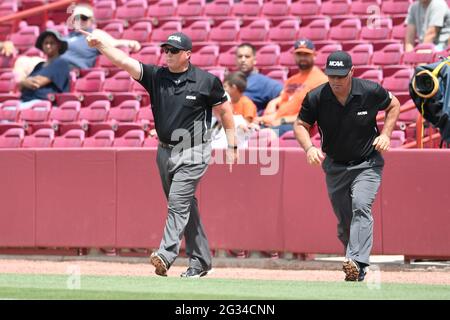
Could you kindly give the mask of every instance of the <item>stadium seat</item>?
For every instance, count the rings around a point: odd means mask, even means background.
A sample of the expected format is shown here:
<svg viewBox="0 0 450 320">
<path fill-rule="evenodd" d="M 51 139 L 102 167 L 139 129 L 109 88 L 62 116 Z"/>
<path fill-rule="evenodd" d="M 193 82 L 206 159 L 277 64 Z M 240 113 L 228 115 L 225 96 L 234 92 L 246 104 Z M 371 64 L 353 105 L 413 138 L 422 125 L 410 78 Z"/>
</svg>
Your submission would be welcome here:
<svg viewBox="0 0 450 320">
<path fill-rule="evenodd" d="M 406 31 L 407 27 L 406 24 L 401 24 L 394 26 L 392 30 L 392 36 L 391 34 L 392 39 L 403 41 L 404 41 L 406 35 Z"/>
<path fill-rule="evenodd" d="M 219 54 L 219 46 L 217 45 L 208 45 L 193 53 L 192 52 L 191 58 L 191 62 L 192 64 L 203 68 L 208 67 L 212 67 L 216 66 Z"/>
<path fill-rule="evenodd" d="M 161 50 L 161 48 L 157 45 L 152 45 L 150 46 L 146 46 L 142 48 L 139 52 L 131 54 L 131 57 L 145 64 L 151 64 L 158 65 L 160 60 Z"/>
<path fill-rule="evenodd" d="M 150 22 L 148 21 L 140 21 L 135 23 L 130 27 L 123 32 L 122 38 L 127 39 L 135 40 L 141 43 L 145 43 L 150 41 L 150 35 L 152 31 L 152 26 Z"/>
<path fill-rule="evenodd" d="M 116 4 L 115 0 L 108 0 L 104 1 L 101 1 L 96 3 L 94 7 L 94 15 L 96 19 L 97 23 L 100 23 L 113 19 L 116 9 Z"/>
<path fill-rule="evenodd" d="M 233 7 L 232 8 L 232 15 L 237 16 L 253 16 L 255 17 L 260 16 L 263 4 L 263 0 L 241 0 L 240 2 L 234 3 Z"/>
<path fill-rule="evenodd" d="M 375 51 L 373 54 L 372 59 L 372 63 L 376 65 L 396 65 L 400 64 L 403 53 L 403 45 L 399 43 L 397 44 L 392 44 L 388 45 L 381 50 L 379 51 Z"/>
<path fill-rule="evenodd" d="M 404 52 L 403 57 L 403 63 L 407 65 L 429 64 L 430 63 L 435 62 L 433 61 L 434 55 L 434 44 L 428 43 L 430 44 L 418 44 L 418 45 L 414 47 L 413 51 L 408 52 Z"/>
<path fill-rule="evenodd" d="M 24 129 L 20 128 L 11 128 L 1 135 L 0 136 L 0 148 L 17 148 L 21 147 L 25 134 Z"/>
<path fill-rule="evenodd" d="M 124 29 L 124 25 L 123 21 L 112 21 L 102 27 L 102 30 L 106 32 L 113 37 L 117 39 L 121 39 L 123 36 Z"/>
<path fill-rule="evenodd" d="M 83 77 L 78 79 L 75 84 L 75 92 L 71 93 L 67 93 L 49 94 L 49 100 L 53 101 L 57 106 L 67 101 L 79 100 L 80 101 L 84 99 L 83 93 L 84 94 L 91 92 L 101 92 L 103 88 L 103 84 L 105 80 L 105 71 L 91 71 Z"/>
<path fill-rule="evenodd" d="M 209 34 L 211 30 L 211 24 L 209 21 L 205 20 L 199 20 L 194 22 L 187 27 L 183 29 L 183 32 L 189 36 L 192 40 L 194 42 L 205 42 L 209 40 Z"/>
<path fill-rule="evenodd" d="M 406 140 L 405 136 L 405 132 L 400 130 L 394 130 L 391 135 L 390 147 L 395 148 L 397 148 L 404 144 Z"/>
<path fill-rule="evenodd" d="M 10 35 L 10 39 L 14 44 L 17 49 L 21 52 L 22 52 L 31 47 L 35 45 L 36 40 L 40 33 L 39 27 L 37 26 L 26 26 L 22 28 L 17 32 Z"/>
<path fill-rule="evenodd" d="M 144 142 L 145 136 L 145 132 L 141 130 L 129 130 L 122 136 L 114 140 L 113 145 L 115 147 L 142 147 Z"/>
<path fill-rule="evenodd" d="M 273 0 L 269 2 L 264 1 L 263 4 L 262 11 L 262 15 L 269 19 L 273 21 L 278 18 L 278 19 L 282 19 L 287 16 L 289 15 L 289 11 L 291 3 L 291 0 Z"/>
<path fill-rule="evenodd" d="M 211 28 L 210 35 L 210 41 L 218 42 L 222 44 L 222 42 L 233 42 L 238 40 L 238 36 L 240 28 L 239 20 L 234 19 L 230 19 L 223 22 L 219 25 L 215 27 Z"/>
<path fill-rule="evenodd" d="M 157 28 L 154 29 L 151 34 L 151 42 L 160 43 L 166 41 L 168 36 L 173 33 L 182 31 L 182 23 L 179 21 L 168 21 L 163 24 Z M 150 11 L 148 12 L 153 12 L 153 7 Z"/>
<path fill-rule="evenodd" d="M 152 148 L 158 147 L 158 143 L 159 143 L 157 136 L 151 137 L 150 136 L 144 140 L 144 144 L 143 147 Z"/>
<path fill-rule="evenodd" d="M 270 28 L 268 36 L 269 41 L 276 42 L 276 43 L 285 42 L 290 43 L 292 46 L 294 42 L 293 39 L 298 39 L 298 33 L 300 29 L 300 21 L 297 19 L 290 19 L 281 22 L 277 26 Z"/>
<path fill-rule="evenodd" d="M 373 54 L 373 46 L 370 44 L 359 44 L 352 48 L 349 52 L 352 58 L 353 65 L 355 66 L 364 65 L 368 65 L 371 63 L 371 59 Z"/>
<path fill-rule="evenodd" d="M 359 76 L 359 78 L 373 81 L 378 83 L 381 84 L 383 80 L 383 75 L 382 70 L 378 70 L 370 70 L 366 71 Z"/>
<path fill-rule="evenodd" d="M 288 69 L 284 68 L 283 68 L 276 70 L 272 70 L 265 74 L 268 76 L 268 77 L 278 81 L 283 84 L 287 80 L 288 76 Z"/>
<path fill-rule="evenodd" d="M 205 7 L 204 14 L 206 16 L 212 18 L 215 22 L 223 21 L 227 19 L 229 19 L 234 2 L 233 0 L 215 0 L 215 1 L 207 3 Z"/>
<path fill-rule="evenodd" d="M 350 8 L 351 0 L 329 0 L 323 2 L 320 8 L 320 14 L 327 16 L 331 16 L 331 17 L 339 15 L 345 15 L 349 14 L 350 10 Z"/>
<path fill-rule="evenodd" d="M 381 12 L 386 15 L 391 15 L 404 14 L 408 12 L 409 7 L 411 3 L 409 0 L 405 0 L 401 1 L 397 0 L 384 0 L 382 1 L 381 2 Z"/>
<path fill-rule="evenodd" d="M 20 100 L 7 100 L 1 103 L 0 104 L 0 123 L 11 122 L 17 122 L 19 119 Z"/>
<path fill-rule="evenodd" d="M 49 119 L 51 123 L 51 127 L 58 132 L 61 127 L 67 124 L 70 124 L 78 121 L 79 114 L 81 109 L 81 103 L 78 101 L 67 101 L 55 108 L 52 108 L 50 112 Z"/>
<path fill-rule="evenodd" d="M 154 120 L 153 112 L 151 108 L 152 107 L 143 107 L 139 110 L 137 118 L 137 122 L 142 124 L 142 128 L 147 132 L 155 127 Z"/>
<path fill-rule="evenodd" d="M 369 24 L 363 27 L 361 31 L 360 38 L 362 40 L 367 40 L 371 41 L 378 40 L 384 40 L 389 39 L 393 27 L 391 18 L 378 18 L 373 21 L 372 24 Z"/>
<path fill-rule="evenodd" d="M 325 67 L 328 56 L 333 52 L 338 50 L 342 50 L 342 45 L 340 44 L 328 44 L 321 48 L 317 53 L 315 63 L 318 67 L 323 68 Z"/>
<path fill-rule="evenodd" d="M 188 0 L 186 1 L 178 4 L 177 9 L 177 16 L 189 19 L 190 18 L 195 17 L 199 17 L 203 15 L 204 9 L 206 2 L 205 0 Z"/>
<path fill-rule="evenodd" d="M 404 93 L 402 92 L 408 93 L 410 80 L 411 79 L 413 74 L 413 70 L 411 69 L 404 69 L 396 72 L 396 73 L 389 77 L 385 77 L 383 81 L 383 86 L 385 89 L 390 91 L 394 93 Z"/>
<path fill-rule="evenodd" d="M 237 70 L 236 55 L 236 53 L 237 47 L 231 47 L 225 52 L 220 53 L 219 56 L 218 61 L 218 65 L 226 68 L 231 71 L 233 71 Z"/>
<path fill-rule="evenodd" d="M 55 135 L 55 133 L 53 129 L 49 129 L 45 128 L 44 129 L 40 129 L 33 133 L 32 135 L 26 136 L 24 138 L 22 145 L 23 148 L 49 148 L 52 146 Z"/>
<path fill-rule="evenodd" d="M 277 66 L 280 54 L 280 47 L 276 44 L 268 44 L 257 50 L 256 57 L 256 64 L 258 68 L 261 68 Z"/>
<path fill-rule="evenodd" d="M 30 133 L 34 131 L 34 125 L 42 124 L 43 123 L 48 122 L 51 108 L 51 103 L 46 100 L 41 100 L 32 104 L 30 108 L 23 110 L 21 110 L 19 118 L 22 123 L 24 124 L 24 128 Z"/>
<path fill-rule="evenodd" d="M 351 14 L 360 16 L 369 15 L 374 13 L 376 13 L 371 10 L 369 9 L 375 8 L 379 8 L 381 4 L 381 0 L 353 0 L 351 3 L 350 10 Z"/>
<path fill-rule="evenodd" d="M 67 131 L 64 135 L 55 137 L 53 143 L 53 148 L 81 148 L 83 144 L 85 137 L 85 133 L 83 130 L 79 129 L 74 129 Z"/>
<path fill-rule="evenodd" d="M 328 37 L 330 30 L 330 20 L 328 19 L 316 19 L 306 26 L 305 27 L 301 27 L 300 26 L 299 37 L 304 38 L 310 39 L 311 41 L 326 40 L 328 39 Z"/>
<path fill-rule="evenodd" d="M 92 136 L 88 137 L 85 138 L 83 146 L 85 148 L 97 148 L 108 147 L 112 147 L 114 140 L 114 131 L 110 130 L 101 130 L 97 132 Z"/>
<path fill-rule="evenodd" d="M 209 72 L 215 75 L 216 76 L 223 82 L 227 70 L 226 68 L 217 66 L 218 67 L 210 67 L 206 69 Z"/>
<path fill-rule="evenodd" d="M 88 106 L 80 110 L 79 117 L 79 125 L 71 127 L 74 128 L 81 128 L 86 131 L 89 131 L 89 126 L 93 124 L 106 122 L 108 118 L 111 106 L 110 101 L 104 100 L 99 100 L 92 103 Z"/>
<path fill-rule="evenodd" d="M 175 17 L 176 17 L 177 1 L 178 0 L 161 0 L 159 1 L 153 5 L 151 5 L 147 13 L 147 17 L 148 17 L 152 18 L 155 22 L 155 24 L 159 25 L 162 23 L 166 23 L 171 19 Z"/>
<path fill-rule="evenodd" d="M 134 21 L 139 19 L 145 16 L 147 11 L 148 5 L 146 0 L 129 0 L 120 6 L 116 8 L 115 18 L 118 19 L 128 21 Z M 152 11 L 156 9 L 153 6 Z"/>
<path fill-rule="evenodd" d="M 270 28 L 270 21 L 265 19 L 259 19 L 252 22 L 248 25 L 240 29 L 239 38 L 240 42 L 252 42 L 265 41 L 269 32 Z"/>
<path fill-rule="evenodd" d="M 329 38 L 331 40 L 341 41 L 350 40 L 356 40 L 359 38 L 359 34 L 361 30 L 361 21 L 356 18 L 351 18 L 342 21 L 339 25 L 335 26 L 330 29 Z"/>
<path fill-rule="evenodd" d="M 0 93 L 14 93 L 15 89 L 15 77 L 13 73 L 14 72 L 5 72 L 1 74 L 0 75 Z"/>
<path fill-rule="evenodd" d="M 103 87 L 103 91 L 106 92 L 129 92 L 131 88 L 132 81 L 133 81 L 127 71 L 120 71 L 117 73 L 112 77 L 105 79 L 105 81 Z"/>
<path fill-rule="evenodd" d="M 321 4 L 322 6 L 322 1 L 320 0 L 300 0 L 292 3 L 290 7 L 289 14 L 292 16 L 297 17 L 301 17 L 302 21 L 307 17 L 315 17 L 319 15 Z"/>
</svg>

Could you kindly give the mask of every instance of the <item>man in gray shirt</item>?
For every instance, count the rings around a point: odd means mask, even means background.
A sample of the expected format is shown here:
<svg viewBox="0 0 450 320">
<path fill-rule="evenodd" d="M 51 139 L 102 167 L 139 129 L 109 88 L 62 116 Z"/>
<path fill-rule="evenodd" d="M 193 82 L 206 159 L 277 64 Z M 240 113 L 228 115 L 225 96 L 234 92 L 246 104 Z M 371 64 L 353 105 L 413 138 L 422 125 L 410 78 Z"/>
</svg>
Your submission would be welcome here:
<svg viewBox="0 0 450 320">
<path fill-rule="evenodd" d="M 409 8 L 406 20 L 407 26 L 407 30 L 405 40 L 405 52 L 412 51 L 414 47 L 416 36 L 420 43 L 434 43 L 437 50 L 442 50 L 446 48 L 450 32 L 450 11 L 445 0 L 420 0 L 414 2 Z"/>
</svg>

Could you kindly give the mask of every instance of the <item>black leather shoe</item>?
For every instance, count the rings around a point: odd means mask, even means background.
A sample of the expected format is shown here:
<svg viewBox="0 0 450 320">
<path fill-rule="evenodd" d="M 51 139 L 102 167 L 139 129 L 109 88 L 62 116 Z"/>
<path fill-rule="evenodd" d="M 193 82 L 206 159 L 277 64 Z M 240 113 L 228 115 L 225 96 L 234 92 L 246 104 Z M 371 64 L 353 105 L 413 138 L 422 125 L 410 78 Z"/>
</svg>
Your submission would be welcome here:
<svg viewBox="0 0 450 320">
<path fill-rule="evenodd" d="M 358 280 L 356 281 L 360 282 L 364 281 L 365 277 L 367 273 L 366 268 L 361 268 L 358 276 Z"/>
<path fill-rule="evenodd" d="M 179 276 L 186 278 L 197 278 L 206 276 L 211 270 L 212 269 L 199 269 L 191 267 L 189 267 L 185 272 L 181 273 L 181 275 Z"/>
</svg>

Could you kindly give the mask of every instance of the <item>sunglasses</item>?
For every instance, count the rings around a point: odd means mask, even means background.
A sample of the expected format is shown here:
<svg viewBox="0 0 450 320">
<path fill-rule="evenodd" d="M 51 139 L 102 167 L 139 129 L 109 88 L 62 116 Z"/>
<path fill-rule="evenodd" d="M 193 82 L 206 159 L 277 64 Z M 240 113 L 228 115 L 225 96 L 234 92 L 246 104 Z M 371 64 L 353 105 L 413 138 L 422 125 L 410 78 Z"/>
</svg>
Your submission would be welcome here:
<svg viewBox="0 0 450 320">
<path fill-rule="evenodd" d="M 163 47 L 162 50 L 165 54 L 168 54 L 169 52 L 175 55 L 176 54 L 177 54 L 182 50 L 174 47 L 167 48 L 169 47 Z"/>
<path fill-rule="evenodd" d="M 90 17 L 83 15 L 79 15 L 76 17 L 83 21 L 87 21 L 91 18 Z"/>
</svg>

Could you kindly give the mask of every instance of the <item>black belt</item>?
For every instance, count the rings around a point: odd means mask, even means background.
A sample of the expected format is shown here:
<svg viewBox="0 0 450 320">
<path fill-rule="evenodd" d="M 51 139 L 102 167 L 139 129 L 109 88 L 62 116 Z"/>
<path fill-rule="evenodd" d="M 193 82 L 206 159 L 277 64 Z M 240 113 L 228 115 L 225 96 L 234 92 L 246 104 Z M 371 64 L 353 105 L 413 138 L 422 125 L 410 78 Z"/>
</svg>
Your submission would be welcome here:
<svg viewBox="0 0 450 320">
<path fill-rule="evenodd" d="M 374 151 L 369 155 L 363 158 L 357 160 L 353 160 L 345 162 L 337 161 L 333 160 L 333 162 L 340 165 L 349 166 L 353 166 L 358 165 L 368 160 L 373 157 L 376 151 Z"/>
</svg>

